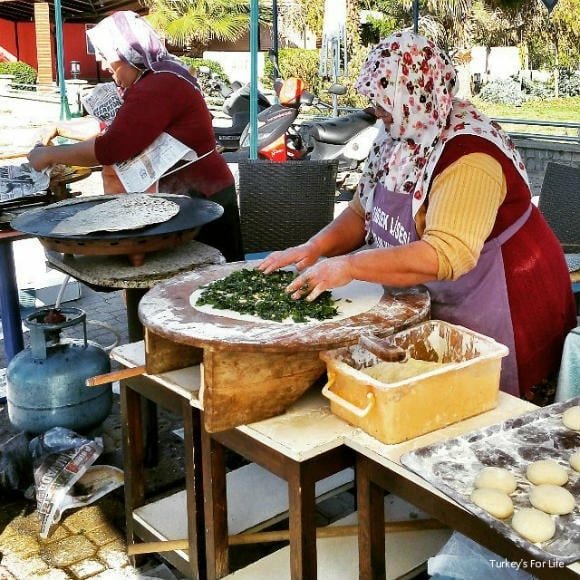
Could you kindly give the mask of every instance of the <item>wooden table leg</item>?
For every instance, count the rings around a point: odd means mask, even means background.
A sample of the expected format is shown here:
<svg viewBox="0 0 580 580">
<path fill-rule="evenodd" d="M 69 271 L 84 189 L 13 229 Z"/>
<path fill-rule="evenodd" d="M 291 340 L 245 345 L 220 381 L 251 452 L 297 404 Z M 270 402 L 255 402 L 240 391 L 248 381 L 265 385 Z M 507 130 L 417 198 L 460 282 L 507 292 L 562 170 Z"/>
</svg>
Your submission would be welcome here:
<svg viewBox="0 0 580 580">
<path fill-rule="evenodd" d="M 150 467 L 157 465 L 159 458 L 158 432 L 157 408 L 154 402 L 144 399 L 142 403 L 143 407 L 143 425 L 145 441 L 145 466 Z M 141 298 L 147 293 L 148 289 L 144 288 L 128 288 L 125 292 L 126 298 L 127 320 L 129 341 L 133 343 L 144 339 L 144 330 L 138 316 L 138 308 Z"/>
<path fill-rule="evenodd" d="M 296 580 L 316 580 L 317 572 L 316 543 L 315 510 L 315 479 L 312 475 L 313 466 L 308 463 L 293 463 L 290 467 L 288 476 L 290 548 L 291 560 L 291 579 Z"/>
<path fill-rule="evenodd" d="M 227 510 L 225 459 L 225 448 L 203 429 L 201 433 L 202 449 L 202 464 L 205 513 L 207 576 L 208 580 L 216 580 L 228 574 L 229 569 Z"/>
<path fill-rule="evenodd" d="M 124 474 L 124 486 L 127 545 L 135 544 L 135 537 L 133 521 L 133 513 L 136 508 L 144 505 L 145 499 L 144 454 L 144 447 L 141 405 L 141 396 L 129 386 L 130 380 L 120 382 L 120 396 L 122 423 Z"/>
<path fill-rule="evenodd" d="M 182 402 L 182 411 L 184 430 L 184 439 L 185 449 L 184 466 L 186 482 L 187 516 L 189 547 L 189 561 L 192 578 L 206 578 L 205 535 L 205 526 L 203 492 L 203 469 L 199 450 L 201 450 L 201 415 L 199 410 L 191 406 L 189 399 Z"/>
<path fill-rule="evenodd" d="M 369 525 L 359 525 L 358 541 L 359 545 L 359 580 L 382 580 L 386 579 L 384 513 L 384 491 L 372 481 L 369 472 L 369 461 L 360 455 L 357 459 L 356 469 L 358 521 Z"/>
</svg>

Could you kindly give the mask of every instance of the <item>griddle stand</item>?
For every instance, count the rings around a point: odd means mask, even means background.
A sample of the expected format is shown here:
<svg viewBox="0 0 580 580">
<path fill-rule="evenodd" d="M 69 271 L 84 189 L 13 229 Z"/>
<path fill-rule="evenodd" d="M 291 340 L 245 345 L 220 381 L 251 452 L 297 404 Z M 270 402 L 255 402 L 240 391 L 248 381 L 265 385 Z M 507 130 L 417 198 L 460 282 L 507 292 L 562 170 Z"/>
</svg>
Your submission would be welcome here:
<svg viewBox="0 0 580 580">
<path fill-rule="evenodd" d="M 139 302 L 146 293 L 159 282 L 170 279 L 178 274 L 210 265 L 224 263 L 225 259 L 217 249 L 195 241 L 190 241 L 176 248 L 150 254 L 142 266 L 131 266 L 126 256 L 74 256 L 50 251 L 46 252 L 47 261 L 50 266 L 90 286 L 110 290 L 125 289 L 126 301 L 128 333 L 130 343 L 144 339 L 144 330 L 138 315 Z M 156 465 L 158 461 L 157 415 L 155 402 L 144 400 L 143 417 L 145 449 L 145 465 L 149 467 Z"/>
</svg>

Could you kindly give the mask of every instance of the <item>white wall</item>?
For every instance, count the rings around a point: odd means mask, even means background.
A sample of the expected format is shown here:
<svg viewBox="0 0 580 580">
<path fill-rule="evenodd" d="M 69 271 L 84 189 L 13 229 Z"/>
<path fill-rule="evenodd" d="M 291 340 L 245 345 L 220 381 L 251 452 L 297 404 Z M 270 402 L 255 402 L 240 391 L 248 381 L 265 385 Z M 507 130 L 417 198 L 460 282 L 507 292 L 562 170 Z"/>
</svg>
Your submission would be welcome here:
<svg viewBox="0 0 580 580">
<path fill-rule="evenodd" d="M 483 46 L 476 46 L 471 49 L 472 59 L 470 63 L 470 68 L 471 74 L 480 73 L 485 81 L 496 79 L 505 79 L 520 72 L 520 62 L 519 51 L 517 47 L 491 47 L 488 54 L 488 48 Z"/>
<path fill-rule="evenodd" d="M 250 82 L 250 52 L 233 52 L 211 51 L 205 51 L 202 58 L 213 60 L 220 63 L 224 70 L 232 82 L 237 81 L 244 83 Z M 264 69 L 265 53 L 259 51 L 258 56 L 258 80 L 264 76 Z"/>
</svg>

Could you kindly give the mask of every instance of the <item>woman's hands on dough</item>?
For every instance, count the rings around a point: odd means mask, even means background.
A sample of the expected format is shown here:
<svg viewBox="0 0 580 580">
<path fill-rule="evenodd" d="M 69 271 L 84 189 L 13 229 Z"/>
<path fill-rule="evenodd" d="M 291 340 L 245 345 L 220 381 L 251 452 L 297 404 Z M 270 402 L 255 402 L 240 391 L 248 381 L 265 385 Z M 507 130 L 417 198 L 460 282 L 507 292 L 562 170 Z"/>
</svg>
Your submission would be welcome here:
<svg viewBox="0 0 580 580">
<path fill-rule="evenodd" d="M 347 255 L 325 259 L 321 261 L 304 271 L 287 287 L 286 291 L 292 294 L 292 299 L 297 299 L 305 297 L 307 301 L 312 301 L 325 291 L 348 284 L 354 279 L 351 273 L 351 256 Z"/>
<path fill-rule="evenodd" d="M 312 265 L 317 261 L 320 256 L 318 249 L 312 240 L 298 246 L 292 247 L 282 251 L 275 251 L 270 254 L 258 265 L 258 269 L 267 274 L 269 274 L 285 266 L 294 265 L 299 272 Z"/>
</svg>

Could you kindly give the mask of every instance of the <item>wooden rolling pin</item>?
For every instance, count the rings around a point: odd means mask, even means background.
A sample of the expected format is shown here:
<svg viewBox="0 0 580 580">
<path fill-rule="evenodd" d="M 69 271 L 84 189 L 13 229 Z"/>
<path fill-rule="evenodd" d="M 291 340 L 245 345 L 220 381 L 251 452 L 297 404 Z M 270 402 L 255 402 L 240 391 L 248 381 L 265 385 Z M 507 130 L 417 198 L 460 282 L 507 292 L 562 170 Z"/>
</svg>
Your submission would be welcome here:
<svg viewBox="0 0 580 580">
<path fill-rule="evenodd" d="M 188 550 L 190 542 L 186 539 L 148 542 L 129 545 L 127 551 L 129 556 L 152 553 L 181 550 Z M 267 542 L 288 541 L 290 537 L 289 530 L 281 530 L 277 531 L 262 532 L 232 535 L 228 538 L 229 545 L 242 545 Z M 440 529 L 445 529 L 447 526 L 435 519 L 387 522 L 385 525 L 385 533 L 396 533 Z M 346 526 L 328 526 L 316 529 L 316 538 L 323 538 L 353 536 L 358 534 L 358 525 L 350 525 Z"/>
<path fill-rule="evenodd" d="M 400 347 L 391 345 L 385 341 L 373 336 L 363 336 L 365 335 L 359 337 L 358 343 L 364 348 L 385 362 L 403 362 L 407 357 L 406 351 Z"/>
<path fill-rule="evenodd" d="M 88 378 L 85 381 L 86 386 L 91 387 L 98 386 L 117 381 L 142 375 L 142 374 L 146 373 L 146 365 L 131 368 L 127 368 Z"/>
</svg>

